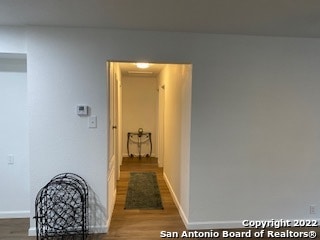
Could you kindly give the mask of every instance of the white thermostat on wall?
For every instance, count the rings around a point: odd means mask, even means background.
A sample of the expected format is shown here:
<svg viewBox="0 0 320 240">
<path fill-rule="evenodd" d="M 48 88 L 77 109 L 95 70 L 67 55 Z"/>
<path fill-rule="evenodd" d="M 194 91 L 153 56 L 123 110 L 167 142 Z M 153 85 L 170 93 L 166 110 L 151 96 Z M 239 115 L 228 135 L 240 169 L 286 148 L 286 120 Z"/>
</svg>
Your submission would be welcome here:
<svg viewBox="0 0 320 240">
<path fill-rule="evenodd" d="M 88 106 L 86 105 L 78 105 L 77 108 L 77 114 L 80 116 L 87 116 L 88 114 Z"/>
</svg>

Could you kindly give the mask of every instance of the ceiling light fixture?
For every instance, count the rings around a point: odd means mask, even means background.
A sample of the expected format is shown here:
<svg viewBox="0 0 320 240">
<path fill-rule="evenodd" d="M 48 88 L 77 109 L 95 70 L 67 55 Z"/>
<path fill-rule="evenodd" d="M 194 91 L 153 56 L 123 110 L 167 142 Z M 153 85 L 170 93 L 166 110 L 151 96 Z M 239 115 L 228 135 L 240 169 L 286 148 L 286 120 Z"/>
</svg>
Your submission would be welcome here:
<svg viewBox="0 0 320 240">
<path fill-rule="evenodd" d="M 149 67 L 151 65 L 149 63 L 143 62 L 138 62 L 140 63 L 136 63 L 136 66 L 141 69 L 145 69 Z"/>
<path fill-rule="evenodd" d="M 153 72 L 151 71 L 128 71 L 128 74 L 153 74 Z"/>
</svg>

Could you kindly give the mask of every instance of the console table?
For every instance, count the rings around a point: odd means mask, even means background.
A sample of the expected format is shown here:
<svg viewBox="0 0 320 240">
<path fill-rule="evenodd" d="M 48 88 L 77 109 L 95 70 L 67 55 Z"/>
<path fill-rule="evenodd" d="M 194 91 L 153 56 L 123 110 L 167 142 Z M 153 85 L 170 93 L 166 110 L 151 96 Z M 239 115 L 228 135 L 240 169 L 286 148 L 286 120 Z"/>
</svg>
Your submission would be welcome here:
<svg viewBox="0 0 320 240">
<path fill-rule="evenodd" d="M 137 132 L 128 132 L 127 137 L 127 148 L 128 156 L 132 157 L 137 156 L 132 153 L 130 153 L 130 144 L 134 144 L 137 145 L 138 151 L 138 156 L 140 160 L 142 156 L 142 149 L 141 149 L 143 144 L 148 144 L 150 145 L 150 149 L 148 153 L 145 154 L 146 157 L 150 157 L 152 152 L 152 147 L 151 132 L 147 132 L 139 131 Z"/>
</svg>

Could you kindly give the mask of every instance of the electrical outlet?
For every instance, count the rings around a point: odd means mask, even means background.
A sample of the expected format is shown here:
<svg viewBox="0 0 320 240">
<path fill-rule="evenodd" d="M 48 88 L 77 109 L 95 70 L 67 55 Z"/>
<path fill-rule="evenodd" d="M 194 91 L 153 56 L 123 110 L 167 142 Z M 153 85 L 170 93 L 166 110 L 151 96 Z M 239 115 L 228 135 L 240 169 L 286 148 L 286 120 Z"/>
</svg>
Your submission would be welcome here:
<svg viewBox="0 0 320 240">
<path fill-rule="evenodd" d="M 13 165 L 14 163 L 14 155 L 13 154 L 9 154 L 8 157 L 8 163 L 9 165 Z"/>
<path fill-rule="evenodd" d="M 308 210 L 310 210 L 310 214 L 316 214 L 316 206 L 314 205 L 310 205 L 310 209 Z"/>
</svg>

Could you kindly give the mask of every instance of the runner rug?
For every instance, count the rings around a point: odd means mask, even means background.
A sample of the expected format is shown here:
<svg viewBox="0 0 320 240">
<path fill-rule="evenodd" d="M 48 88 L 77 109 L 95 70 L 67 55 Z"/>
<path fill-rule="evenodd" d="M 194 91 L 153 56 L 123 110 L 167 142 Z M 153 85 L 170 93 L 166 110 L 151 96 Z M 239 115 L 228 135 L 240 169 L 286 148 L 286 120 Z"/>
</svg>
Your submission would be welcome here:
<svg viewBox="0 0 320 240">
<path fill-rule="evenodd" d="M 125 209 L 163 209 L 162 200 L 161 202 L 161 197 L 157 181 L 157 177 L 155 172 L 131 172 L 129 181 L 128 188 L 125 205 Z"/>
</svg>

